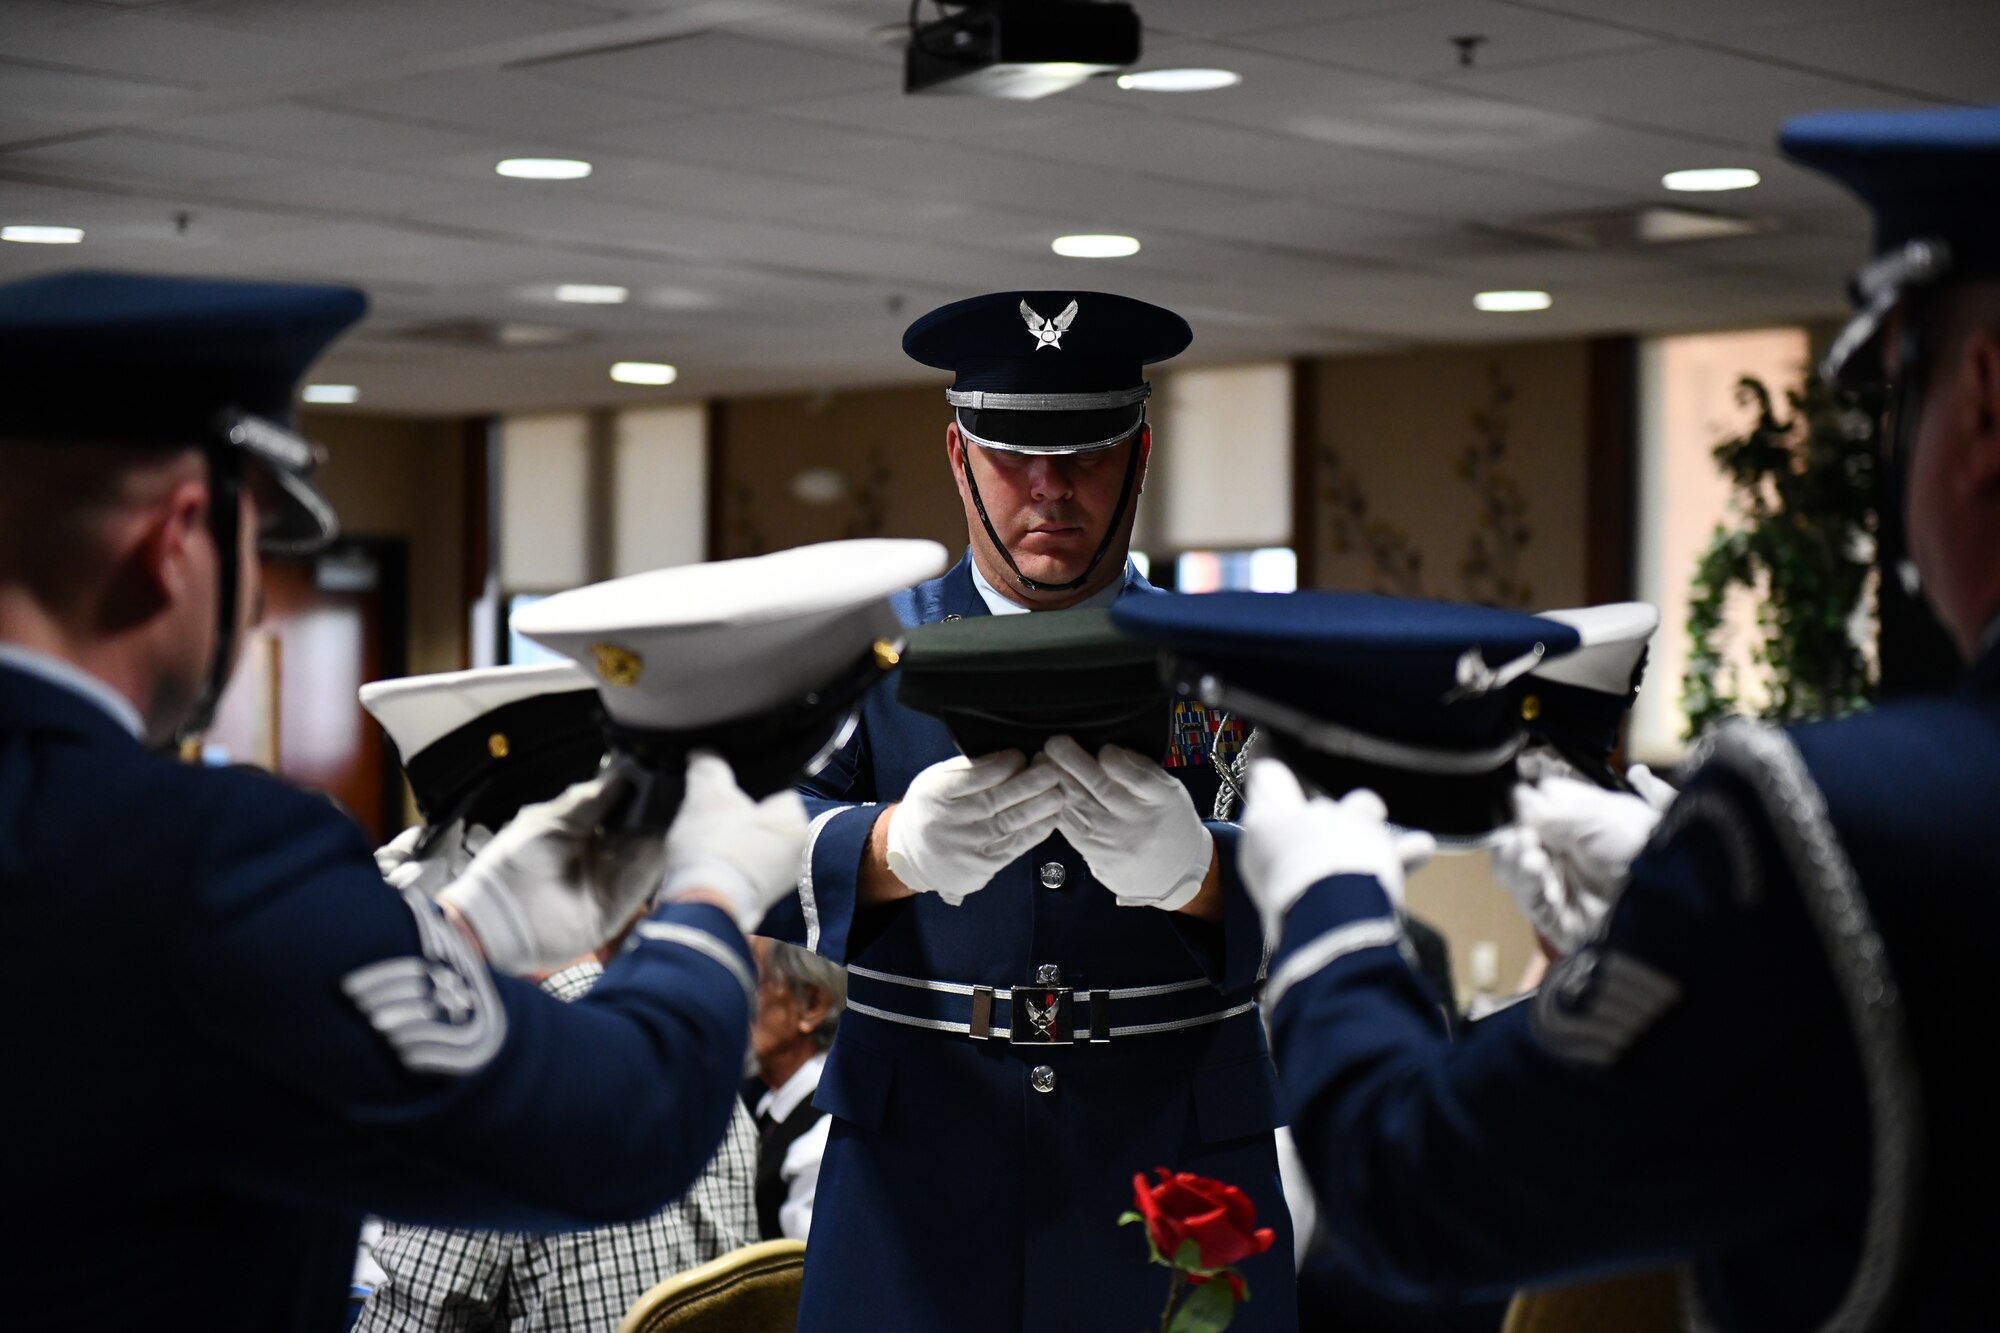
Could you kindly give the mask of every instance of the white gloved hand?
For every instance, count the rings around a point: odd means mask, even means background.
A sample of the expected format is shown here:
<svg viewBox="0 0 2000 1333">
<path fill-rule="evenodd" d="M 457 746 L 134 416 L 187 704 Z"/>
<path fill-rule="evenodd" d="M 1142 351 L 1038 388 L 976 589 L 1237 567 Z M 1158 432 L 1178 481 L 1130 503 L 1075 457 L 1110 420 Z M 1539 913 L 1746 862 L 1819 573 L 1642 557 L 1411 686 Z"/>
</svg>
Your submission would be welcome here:
<svg viewBox="0 0 2000 1333">
<path fill-rule="evenodd" d="M 466 870 L 477 851 L 492 837 L 490 831 L 478 826 L 466 831 L 461 824 L 453 824 L 422 858 L 416 855 L 416 846 L 427 830 L 425 825 L 407 829 L 373 853 L 377 867 L 389 885 L 400 890 L 414 887 L 428 897 L 433 897 Z"/>
<path fill-rule="evenodd" d="M 1259 910 L 1267 942 L 1277 940 L 1285 915 L 1310 886 L 1335 875 L 1366 875 L 1376 879 L 1400 914 L 1405 878 L 1426 863 L 1437 849 L 1434 837 L 1419 830 L 1393 830 L 1386 820 L 1386 806 L 1376 793 L 1360 788 L 1337 800 L 1322 795 L 1309 798 L 1291 769 L 1277 759 L 1257 759 L 1251 763 L 1238 857 L 1245 886 Z"/>
<path fill-rule="evenodd" d="M 407 886 L 416 875 L 413 869 L 416 845 L 423 835 L 426 826 L 418 825 L 406 829 L 375 850 L 373 856 L 379 872 L 386 881 L 399 889 Z"/>
<path fill-rule="evenodd" d="M 886 858 L 889 870 L 912 891 L 934 893 L 954 907 L 986 886 L 996 872 L 1050 835 L 1062 802 L 1057 773 L 1044 766 L 1030 767 L 1021 751 L 1009 749 L 972 759 L 961 756 L 938 762 L 918 774 L 888 818 Z"/>
<path fill-rule="evenodd" d="M 1534 831 L 1519 824 L 1500 830 L 1491 846 L 1493 874 L 1543 941 L 1560 955 L 1568 956 L 1594 936 L 1611 905 L 1605 898 L 1570 887 Z"/>
<path fill-rule="evenodd" d="M 599 947 L 621 929 L 659 887 L 663 850 L 659 837 L 603 834 L 598 826 L 629 788 L 625 770 L 615 768 L 571 787 L 552 800 L 523 807 L 473 859 L 468 867 L 436 896 L 438 901 L 455 909 L 478 939 L 493 970 L 521 976 L 563 965 Z"/>
<path fill-rule="evenodd" d="M 1634 764 L 1627 769 L 1626 777 L 1635 792 L 1657 811 L 1663 814 L 1679 796 L 1678 789 L 1657 776 L 1645 764 Z"/>
<path fill-rule="evenodd" d="M 1631 865 L 1647 842 L 1662 815 L 1651 799 L 1603 789 L 1568 777 L 1546 777 L 1536 784 L 1516 787 L 1515 808 L 1519 826 L 1495 841 L 1493 872 L 1539 932 L 1559 951 L 1570 952 L 1591 937 L 1622 891 Z M 1647 772 L 1648 782 L 1666 787 Z"/>
<path fill-rule="evenodd" d="M 728 900 L 730 914 L 745 934 L 752 932 L 771 908 L 796 891 L 809 823 L 802 800 L 795 791 L 784 790 L 756 802 L 740 789 L 727 762 L 713 753 L 697 752 L 689 758 L 684 799 L 666 838 L 663 899 L 671 901 L 696 890 L 711 890 Z"/>
<path fill-rule="evenodd" d="M 1214 844 L 1184 785 L 1154 762 L 1118 745 L 1105 745 L 1095 759 L 1071 737 L 1059 734 L 1046 743 L 1035 764 L 1059 772 L 1063 804 L 1055 826 L 1086 861 L 1096 879 L 1124 905 L 1177 911 L 1198 895 L 1214 856 Z"/>
</svg>

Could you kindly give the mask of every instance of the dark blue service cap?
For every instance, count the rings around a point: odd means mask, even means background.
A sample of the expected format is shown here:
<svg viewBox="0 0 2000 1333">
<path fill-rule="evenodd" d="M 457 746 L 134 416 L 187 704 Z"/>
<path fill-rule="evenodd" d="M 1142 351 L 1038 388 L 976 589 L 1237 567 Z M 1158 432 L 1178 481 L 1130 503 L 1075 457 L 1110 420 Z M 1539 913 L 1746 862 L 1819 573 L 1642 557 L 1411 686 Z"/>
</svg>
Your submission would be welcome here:
<svg viewBox="0 0 2000 1333">
<path fill-rule="evenodd" d="M 1526 742 L 1518 701 L 1519 681 L 1537 666 L 1576 649 L 1581 639 L 1576 628 L 1544 618 L 1486 607 L 1339 592 L 1225 593 L 1120 600 L 1110 611 L 1118 627 L 1163 648 L 1162 669 L 1170 689 L 1257 726 L 1282 758 L 1334 795 L 1367 786 L 1382 795 L 1395 822 L 1448 837 L 1476 838 L 1510 821 L 1516 759 Z"/>
<path fill-rule="evenodd" d="M 1795 119 L 1783 127 L 1779 141 L 1786 155 L 1833 178 L 1858 196 L 1875 216 L 1874 261 L 1857 272 L 1851 284 L 1858 317 L 1827 355 L 1827 369 L 1836 376 L 1877 334 L 1884 316 L 1906 292 L 1951 278 L 2000 275 L 2000 106 L 1916 110 L 1823 113 Z"/>
<path fill-rule="evenodd" d="M 70 272 L 0 285 L 0 437 L 46 442 L 83 441 L 234 448 L 261 461 L 276 479 L 287 504 L 269 538 L 278 544 L 310 544 L 332 536 L 335 524 L 331 508 L 310 482 L 319 452 L 291 431 L 297 383 L 325 348 L 366 310 L 364 294 L 346 287 L 189 279 L 109 272 Z"/>
<path fill-rule="evenodd" d="M 1144 367 L 1179 355 L 1193 340 L 1187 321 L 1168 310 L 1133 298 L 1100 292 L 1058 290 L 993 293 L 949 304 L 919 317 L 905 332 L 903 346 L 907 355 L 926 365 L 954 371 L 956 380 L 947 394 L 963 434 L 985 447 L 1032 453 L 1076 453 L 1111 447 L 1129 436 L 1139 426 L 1150 391 Z"/>
</svg>

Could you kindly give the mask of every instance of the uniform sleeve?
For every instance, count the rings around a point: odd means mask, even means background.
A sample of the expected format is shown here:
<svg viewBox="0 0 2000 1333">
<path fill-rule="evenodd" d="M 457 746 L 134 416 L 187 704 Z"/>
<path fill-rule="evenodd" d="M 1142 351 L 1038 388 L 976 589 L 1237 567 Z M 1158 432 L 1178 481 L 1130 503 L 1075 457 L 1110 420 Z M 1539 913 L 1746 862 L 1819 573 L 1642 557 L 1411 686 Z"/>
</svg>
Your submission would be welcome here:
<svg viewBox="0 0 2000 1333">
<path fill-rule="evenodd" d="M 319 799 L 270 782 L 234 776 L 221 793 L 195 908 L 177 945 L 178 998 L 194 1026 L 240 1073 L 245 1095 L 270 1104 L 258 1132 L 229 1155 L 245 1189 L 291 1193 L 407 1221 L 453 1226 L 537 1229 L 625 1220 L 651 1212 L 686 1190 L 723 1136 L 739 1082 L 755 975 L 747 946 L 725 913 L 708 906 L 670 906 L 639 926 L 630 947 L 586 998 L 567 1005 L 527 983 L 493 975 L 430 901 L 383 883 L 357 828 Z"/>
<path fill-rule="evenodd" d="M 1227 994 L 1251 987 L 1261 974 L 1265 960 L 1265 944 L 1259 912 L 1244 886 L 1238 866 L 1237 845 L 1242 830 L 1234 822 L 1212 820 L 1204 822 L 1215 841 L 1223 906 L 1221 971 L 1211 978 Z"/>
<path fill-rule="evenodd" d="M 836 962 L 845 962 L 856 905 L 862 861 L 872 829 L 881 809 L 877 802 L 869 750 L 872 695 L 850 738 L 819 773 L 799 786 L 810 821 L 797 894 L 768 913 L 758 932 L 803 946 Z"/>
<path fill-rule="evenodd" d="M 1742 841 L 1696 820 L 1644 855 L 1602 937 L 1560 966 L 1539 993 L 1450 1038 L 1409 961 L 1390 901 L 1371 877 L 1335 877 L 1314 886 L 1290 915 L 1271 967 L 1275 1054 L 1292 1123 L 1328 1228 L 1384 1290 L 1401 1297 L 1470 1297 L 1527 1284 L 1687 1257 L 1729 1246 L 1827 1198 L 1839 1173 L 1828 1167 L 1867 1134 L 1858 1074 L 1829 975 L 1793 890 L 1751 893 L 1762 872 L 1744 868 Z M 1772 864 L 1766 834 L 1752 862 Z"/>
</svg>

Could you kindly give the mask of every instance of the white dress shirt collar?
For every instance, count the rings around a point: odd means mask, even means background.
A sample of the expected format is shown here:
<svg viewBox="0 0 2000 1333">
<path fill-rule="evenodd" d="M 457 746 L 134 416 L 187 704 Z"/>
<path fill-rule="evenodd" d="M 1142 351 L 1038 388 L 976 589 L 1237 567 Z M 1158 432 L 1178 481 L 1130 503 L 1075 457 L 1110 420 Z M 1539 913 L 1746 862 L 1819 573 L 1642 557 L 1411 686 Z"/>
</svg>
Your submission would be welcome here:
<svg viewBox="0 0 2000 1333">
<path fill-rule="evenodd" d="M 1032 608 L 1013 601 L 997 589 L 985 578 L 976 561 L 971 561 L 971 572 L 976 589 L 992 615 L 1009 615 L 1029 612 Z M 1069 609 L 1095 609 L 1109 607 L 1123 591 L 1131 573 L 1129 557 L 1119 578 Z"/>
<path fill-rule="evenodd" d="M 758 1103 L 754 1114 L 761 1119 L 768 1111 L 773 1121 L 782 1122 L 788 1120 L 795 1109 L 811 1097 L 816 1090 L 826 1061 L 826 1052 L 819 1052 L 811 1057 L 777 1088 L 765 1093 Z"/>
<path fill-rule="evenodd" d="M 69 662 L 54 656 L 16 644 L 0 641 L 0 664 L 16 669 L 80 696 L 106 713 L 135 739 L 143 739 L 143 720 L 132 702 L 109 685 Z"/>
</svg>

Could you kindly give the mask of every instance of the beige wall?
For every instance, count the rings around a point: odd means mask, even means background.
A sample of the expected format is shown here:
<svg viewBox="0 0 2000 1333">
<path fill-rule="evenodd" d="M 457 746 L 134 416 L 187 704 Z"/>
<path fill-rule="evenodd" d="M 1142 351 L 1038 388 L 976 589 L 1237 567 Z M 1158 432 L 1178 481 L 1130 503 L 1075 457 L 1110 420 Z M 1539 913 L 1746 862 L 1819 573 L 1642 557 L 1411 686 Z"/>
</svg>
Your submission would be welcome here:
<svg viewBox="0 0 2000 1333">
<path fill-rule="evenodd" d="M 1321 360 L 1314 369 L 1318 427 L 1311 478 L 1317 500 L 1316 582 L 1320 587 L 1371 590 L 1546 609 L 1585 601 L 1586 473 L 1589 391 L 1587 343 L 1579 341 L 1433 350 Z M 1460 993 L 1469 991 L 1472 951 L 1484 940 L 1496 946 L 1499 992 L 1508 993 L 1535 953 L 1533 934 L 1492 878 L 1487 853 L 1440 856 L 1409 884 L 1408 906 L 1447 936 Z M 1485 542 L 1486 568 L 1480 570 L 1476 539 Z"/>
<path fill-rule="evenodd" d="M 465 472 L 467 423 L 459 420 L 421 420 L 326 412 L 305 414 L 304 433 L 328 448 L 329 458 L 320 480 L 340 515 L 344 532 L 357 536 L 406 538 L 409 562 L 408 669 L 413 674 L 459 669 L 467 663 L 464 551 Z"/>
<path fill-rule="evenodd" d="M 1318 436 L 1314 451 L 1319 537 L 1316 583 L 1321 587 L 1373 590 L 1537 608 L 1572 606 L 1584 599 L 1586 449 L 1589 393 L 1587 343 L 1580 341 L 1432 350 L 1320 361 L 1316 377 Z M 1500 557 L 1489 575 L 1467 572 L 1476 538 Z M 1511 543 L 1494 541 L 1516 525 L 1490 521 L 1502 513 L 1517 514 L 1527 540 L 1509 555 Z"/>
<path fill-rule="evenodd" d="M 955 554 L 966 544 L 965 522 L 943 448 L 949 412 L 940 387 L 926 387 L 737 399 L 713 405 L 718 524 L 710 540 L 716 555 L 734 557 L 820 541 L 875 535 L 933 538 Z M 837 484 L 838 497 L 817 503 L 799 497 L 794 484 L 807 473 L 826 473 L 812 481 Z"/>
</svg>

